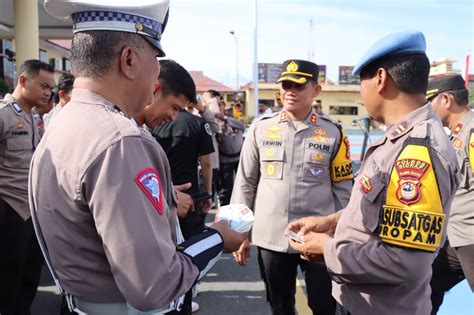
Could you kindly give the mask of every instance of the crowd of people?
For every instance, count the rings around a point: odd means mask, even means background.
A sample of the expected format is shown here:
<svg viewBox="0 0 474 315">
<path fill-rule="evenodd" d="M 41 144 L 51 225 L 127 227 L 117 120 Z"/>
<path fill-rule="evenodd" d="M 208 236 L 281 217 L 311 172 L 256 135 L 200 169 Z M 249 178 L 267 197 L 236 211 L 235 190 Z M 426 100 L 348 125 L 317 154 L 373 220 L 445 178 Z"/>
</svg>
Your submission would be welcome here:
<svg viewBox="0 0 474 315">
<path fill-rule="evenodd" d="M 369 148 L 357 174 L 353 174 L 349 140 L 343 128 L 312 103 L 321 91 L 318 64 L 298 59 L 285 60 L 279 79 L 281 108 L 275 110 L 263 102 L 259 107 L 259 116 L 248 126 L 240 102 L 227 106 L 218 91 L 210 90 L 197 96 L 195 83 L 187 70 L 175 61 L 166 58 L 160 40 L 168 19 L 169 1 L 153 1 L 153 10 L 143 4 L 133 8 L 109 4 L 46 0 L 45 8 L 52 16 L 71 18 L 75 26 L 72 44 L 72 74 L 63 74 L 55 85 L 53 67 L 38 60 L 26 60 L 19 68 L 16 88 L 0 101 L 0 251 L 0 315 L 28 315 L 37 289 L 43 264 L 47 265 L 64 299 L 59 314 L 190 314 L 200 308 L 193 300 L 193 289 L 225 252 L 232 253 L 238 265 L 246 266 L 254 244 L 271 314 L 295 315 L 295 280 L 298 266 L 305 276 L 308 305 L 314 314 L 437 314 L 445 292 L 465 278 L 474 290 L 474 166 L 474 115 L 468 105 L 468 93 L 461 75 L 449 75 L 428 80 L 429 66 L 424 35 L 416 30 L 388 35 L 371 46 L 353 70 L 361 78 L 361 96 L 371 119 L 388 126 L 385 134 Z M 229 204 L 245 204 L 255 211 L 255 220 L 250 234 L 232 230 L 225 220 L 206 226 L 205 221 L 209 209 Z M 443 127 L 450 129 L 449 138 Z"/>
</svg>

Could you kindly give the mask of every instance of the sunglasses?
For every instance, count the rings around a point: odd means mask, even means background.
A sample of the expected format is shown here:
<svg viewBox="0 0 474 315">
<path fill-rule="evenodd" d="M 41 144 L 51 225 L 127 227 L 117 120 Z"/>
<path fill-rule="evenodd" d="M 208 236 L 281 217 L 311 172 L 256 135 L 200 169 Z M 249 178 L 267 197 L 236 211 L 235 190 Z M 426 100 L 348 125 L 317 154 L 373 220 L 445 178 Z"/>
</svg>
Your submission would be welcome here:
<svg viewBox="0 0 474 315">
<path fill-rule="evenodd" d="M 290 81 L 283 81 L 282 83 L 282 87 L 284 90 L 288 90 L 293 89 L 300 91 L 304 89 L 306 85 L 307 84 L 300 84 Z"/>
</svg>

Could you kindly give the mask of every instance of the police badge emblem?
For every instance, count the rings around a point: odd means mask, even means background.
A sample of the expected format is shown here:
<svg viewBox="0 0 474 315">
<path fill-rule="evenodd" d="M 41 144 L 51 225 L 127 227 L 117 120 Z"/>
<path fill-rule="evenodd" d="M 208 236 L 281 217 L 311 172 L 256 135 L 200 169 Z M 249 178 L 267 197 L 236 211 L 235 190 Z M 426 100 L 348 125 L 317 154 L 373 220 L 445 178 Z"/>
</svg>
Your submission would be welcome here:
<svg viewBox="0 0 474 315">
<path fill-rule="evenodd" d="M 145 194 L 152 203 L 155 208 L 160 215 L 164 214 L 163 213 L 162 199 L 161 190 L 161 185 L 159 176 L 156 170 L 152 168 L 146 168 L 139 172 L 135 179 L 136 183 L 139 187 Z"/>
<path fill-rule="evenodd" d="M 420 194 L 421 178 L 431 164 L 421 160 L 408 158 L 410 159 L 405 159 L 395 161 L 395 168 L 399 176 L 397 194 L 397 199 L 404 204 L 409 205 L 417 202 L 420 198 Z"/>
</svg>

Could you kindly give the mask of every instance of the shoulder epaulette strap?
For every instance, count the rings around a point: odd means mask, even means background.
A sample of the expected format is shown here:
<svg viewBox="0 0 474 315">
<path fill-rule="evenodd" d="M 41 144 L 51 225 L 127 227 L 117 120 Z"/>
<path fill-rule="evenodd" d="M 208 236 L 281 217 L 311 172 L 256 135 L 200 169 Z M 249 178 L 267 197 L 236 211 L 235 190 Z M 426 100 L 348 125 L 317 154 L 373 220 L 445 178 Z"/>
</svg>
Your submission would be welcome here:
<svg viewBox="0 0 474 315">
<path fill-rule="evenodd" d="M 280 114 L 278 113 L 280 112 L 274 112 L 270 114 L 266 114 L 259 117 L 257 117 L 256 121 L 264 120 L 275 117 Z"/>
<path fill-rule="evenodd" d="M 0 101 L 0 109 L 2 109 L 6 107 L 6 106 L 10 103 L 3 99 L 1 100 Z"/>
<path fill-rule="evenodd" d="M 414 125 L 413 129 L 410 135 L 411 138 L 415 138 L 424 139 L 427 137 L 428 133 L 428 125 L 426 121 L 423 121 L 419 123 L 415 125 Z"/>
</svg>

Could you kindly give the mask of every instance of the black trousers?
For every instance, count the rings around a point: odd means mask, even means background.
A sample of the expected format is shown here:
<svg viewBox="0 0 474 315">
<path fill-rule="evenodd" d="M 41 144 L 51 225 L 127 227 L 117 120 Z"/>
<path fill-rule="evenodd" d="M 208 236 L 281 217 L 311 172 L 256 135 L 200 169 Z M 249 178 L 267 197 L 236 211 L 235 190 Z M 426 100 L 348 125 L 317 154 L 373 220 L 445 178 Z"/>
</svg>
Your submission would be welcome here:
<svg viewBox="0 0 474 315">
<path fill-rule="evenodd" d="M 467 279 L 471 289 L 474 293 L 474 244 L 455 248 L 451 247 L 448 240 L 441 249 L 432 266 L 433 271 L 432 278 L 430 283 L 432 291 L 431 296 L 431 300 L 433 307 L 431 314 L 437 314 L 438 311 L 444 299 L 444 293 L 451 289 L 462 280 Z"/>
<path fill-rule="evenodd" d="M 43 259 L 34 231 L 31 218 L 25 221 L 15 212 L 11 206 L 0 198 L 0 251 L 1 255 L 0 264 L 0 314 L 5 315 L 17 315 L 30 314 L 30 307 L 35 297 L 40 278 Z"/>
<path fill-rule="evenodd" d="M 264 281 L 266 287 L 267 297 L 273 315 L 291 315 L 295 314 L 295 303 L 296 283 L 297 265 L 302 269 L 305 278 L 308 300 L 308 305 L 314 314 L 334 315 L 336 311 L 336 302 L 331 294 L 332 287 L 330 278 L 327 272 L 326 265 L 322 262 L 311 262 L 301 259 L 299 254 L 290 254 L 277 252 L 258 247 L 258 259 L 261 275 Z"/>
<path fill-rule="evenodd" d="M 239 161 L 234 162 L 222 163 L 220 165 L 219 174 L 221 185 L 220 197 L 221 205 L 226 205 L 230 203 L 231 196 L 233 188 L 236 173 L 239 165 Z"/>
</svg>

